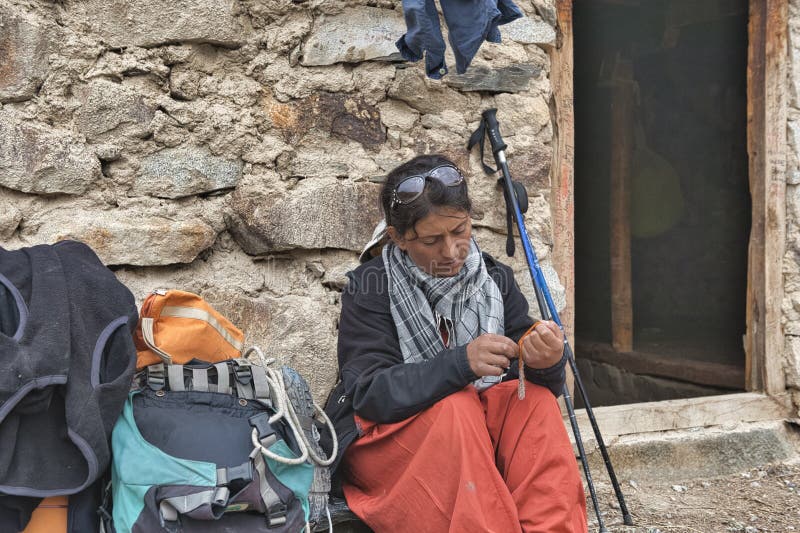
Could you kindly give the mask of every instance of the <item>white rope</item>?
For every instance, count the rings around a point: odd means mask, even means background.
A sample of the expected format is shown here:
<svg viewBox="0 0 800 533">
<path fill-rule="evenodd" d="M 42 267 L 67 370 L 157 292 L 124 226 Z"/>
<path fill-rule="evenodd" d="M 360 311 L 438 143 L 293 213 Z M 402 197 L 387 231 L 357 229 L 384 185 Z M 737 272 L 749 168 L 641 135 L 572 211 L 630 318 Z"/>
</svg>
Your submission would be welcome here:
<svg viewBox="0 0 800 533">
<path fill-rule="evenodd" d="M 288 425 L 292 431 L 302 454 L 296 458 L 284 457 L 273 452 L 262 445 L 258 438 L 258 431 L 254 428 L 251 434 L 251 440 L 255 448 L 261 451 L 263 455 L 280 463 L 293 465 L 305 463 L 309 456 L 307 442 L 303 433 L 299 429 L 299 424 L 295 423 L 297 417 L 292 418 L 293 410 L 291 404 L 288 400 L 282 376 L 268 366 L 274 361 L 274 357 L 268 362 L 260 348 L 253 346 L 244 353 L 245 359 L 251 352 L 255 351 L 259 357 L 263 366 L 272 395 L 272 401 L 277 413 L 269 418 L 269 423 L 273 424 L 282 418 L 286 419 Z M 290 417 L 285 417 L 288 412 Z"/>
<path fill-rule="evenodd" d="M 328 521 L 329 525 L 329 533 L 334 533 L 334 528 L 330 512 L 329 506 L 326 504 L 325 508 Z"/>
<path fill-rule="evenodd" d="M 274 371 L 270 366 L 275 361 L 274 357 L 267 359 L 260 348 L 252 346 L 244 354 L 245 359 L 252 351 L 257 354 L 265 370 L 269 384 L 274 393 L 273 403 L 275 404 L 276 412 L 269 420 L 271 424 L 282 418 L 286 419 L 297 441 L 302 453 L 303 461 L 309 456 L 312 461 L 321 466 L 330 466 L 334 461 L 338 452 L 338 441 L 332 421 L 323 410 L 312 399 L 312 404 L 315 410 L 315 415 L 320 415 L 333 437 L 333 449 L 330 457 L 324 458 L 317 454 L 304 432 L 300 429 L 302 425 L 292 403 L 288 399 L 282 373 Z M 259 442 L 258 447 L 269 457 L 287 464 L 298 464 L 302 461 L 292 462 L 286 462 L 286 458 L 278 459 L 276 455 L 262 447 Z"/>
</svg>

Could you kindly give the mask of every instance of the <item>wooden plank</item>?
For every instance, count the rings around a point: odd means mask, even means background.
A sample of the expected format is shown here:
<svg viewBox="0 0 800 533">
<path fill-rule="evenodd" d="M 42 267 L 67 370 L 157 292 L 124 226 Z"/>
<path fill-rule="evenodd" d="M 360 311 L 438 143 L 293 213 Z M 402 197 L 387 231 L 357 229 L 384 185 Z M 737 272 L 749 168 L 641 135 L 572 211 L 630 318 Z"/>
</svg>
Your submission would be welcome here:
<svg viewBox="0 0 800 533">
<path fill-rule="evenodd" d="M 579 342 L 576 348 L 583 356 L 595 361 L 612 365 L 633 373 L 675 379 L 696 384 L 740 390 L 744 388 L 745 381 L 744 368 L 740 366 L 709 362 L 693 359 L 684 358 L 666 357 L 653 353 L 648 353 L 640 351 L 620 352 L 614 350 L 612 346 L 603 343 Z"/>
<path fill-rule="evenodd" d="M 553 264 L 566 291 L 566 307 L 560 316 L 570 338 L 570 342 L 574 344 L 574 136 L 572 0 L 558 0 L 558 39 L 557 46 L 551 50 L 551 85 L 553 89 L 556 115 L 556 137 L 551 187 L 554 247 L 553 252 Z"/>
<path fill-rule="evenodd" d="M 779 0 L 751 0 L 750 7 L 747 81 L 748 101 L 748 145 L 750 190 L 753 208 L 751 233 L 748 252 L 747 323 L 745 342 L 747 389 L 777 394 L 786 390 L 782 366 L 784 340 L 781 325 L 781 305 L 783 297 L 782 263 L 785 245 L 786 98 L 785 94 L 788 10 L 787 2 Z"/>
<path fill-rule="evenodd" d="M 757 393 L 743 393 L 737 394 L 614 406 L 600 407 L 593 410 L 604 441 L 608 442 L 618 436 L 634 434 L 737 424 L 741 423 L 789 419 L 794 416 L 791 401 L 787 393 L 773 397 Z M 578 409 L 576 415 L 582 436 L 587 441 L 594 436 L 584 409 Z M 568 418 L 564 416 L 564 422 L 572 439 Z"/>
<path fill-rule="evenodd" d="M 553 223 L 553 265 L 566 292 L 566 305 L 560 316 L 570 343 L 574 346 L 574 282 L 575 278 L 574 261 L 574 121 L 573 94 L 573 45 L 572 0 L 557 0 L 558 36 L 556 46 L 550 50 L 551 62 L 551 84 L 554 96 L 556 118 L 554 160 L 551 173 L 551 204 Z M 569 386 L 572 391 L 572 376 L 569 376 Z"/>
<path fill-rule="evenodd" d="M 611 128 L 610 217 L 611 316 L 612 344 L 616 350 L 626 352 L 633 350 L 633 313 L 631 279 L 631 235 L 630 220 L 631 168 L 633 145 L 633 109 L 635 92 L 632 77 L 632 64 L 628 61 L 622 61 L 617 64 L 612 91 Z"/>
</svg>

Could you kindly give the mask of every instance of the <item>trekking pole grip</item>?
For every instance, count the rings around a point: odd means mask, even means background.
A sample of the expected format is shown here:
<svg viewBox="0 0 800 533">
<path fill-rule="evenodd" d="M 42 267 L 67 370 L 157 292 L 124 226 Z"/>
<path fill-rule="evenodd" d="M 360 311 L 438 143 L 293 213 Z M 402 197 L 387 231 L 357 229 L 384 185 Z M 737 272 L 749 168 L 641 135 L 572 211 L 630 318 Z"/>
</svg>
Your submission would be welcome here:
<svg viewBox="0 0 800 533">
<path fill-rule="evenodd" d="M 500 134 L 498 121 L 496 117 L 497 109 L 491 108 L 484 111 L 482 115 L 485 122 L 493 154 L 496 154 L 501 151 L 505 150 L 507 146 L 504 142 Z"/>
</svg>

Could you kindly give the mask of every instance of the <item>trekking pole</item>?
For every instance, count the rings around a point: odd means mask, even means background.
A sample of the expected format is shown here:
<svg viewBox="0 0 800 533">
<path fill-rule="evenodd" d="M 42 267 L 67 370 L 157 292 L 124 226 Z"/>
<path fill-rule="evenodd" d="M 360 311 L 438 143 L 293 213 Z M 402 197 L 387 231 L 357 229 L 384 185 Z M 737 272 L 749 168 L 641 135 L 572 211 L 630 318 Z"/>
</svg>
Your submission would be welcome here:
<svg viewBox="0 0 800 533">
<path fill-rule="evenodd" d="M 480 145 L 482 162 L 485 135 L 489 137 L 492 151 L 502 176 L 499 180 L 502 184 L 507 210 L 508 233 L 507 252 L 510 257 L 514 252 L 512 218 L 516 223 L 522 246 L 525 253 L 539 309 L 543 320 L 553 320 L 563 331 L 564 329 L 544 276 L 526 230 L 520 206 L 520 197 L 525 195 L 524 187 L 513 182 L 508 166 L 505 151 L 507 146 L 501 137 L 495 109 L 487 109 L 482 114 L 481 124 L 471 137 L 468 146 L 469 151 L 476 143 Z M 575 362 L 574 355 L 565 333 L 564 349 L 577 386 L 585 405 L 585 409 L 590 422 L 619 504 L 625 525 L 633 525 L 632 518 L 628 510 L 607 450 Z M 593 482 L 568 388 L 565 383 L 564 390 L 564 398 L 577 447 L 601 533 L 608 532 L 601 515 Z M 494 174 L 495 170 L 483 164 L 484 170 L 489 174 Z"/>
</svg>

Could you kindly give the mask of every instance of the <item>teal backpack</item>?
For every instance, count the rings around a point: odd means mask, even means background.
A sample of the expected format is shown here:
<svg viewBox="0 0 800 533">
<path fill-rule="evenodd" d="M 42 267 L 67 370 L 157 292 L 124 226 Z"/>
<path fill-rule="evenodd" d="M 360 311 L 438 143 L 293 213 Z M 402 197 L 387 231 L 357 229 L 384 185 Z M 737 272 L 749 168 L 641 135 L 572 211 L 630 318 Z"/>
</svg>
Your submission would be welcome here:
<svg viewBox="0 0 800 533">
<path fill-rule="evenodd" d="M 251 347 L 242 358 L 213 364 L 196 360 L 184 365 L 150 365 L 137 376 L 138 385 L 130 394 L 112 433 L 112 522 L 106 530 L 120 533 L 193 532 L 297 533 L 310 530 L 327 509 L 330 458 L 323 457 L 318 443 L 320 427 L 334 429 L 325 415 L 313 402 L 306 381 L 288 366 L 276 371 L 269 367 L 260 350 Z M 256 352 L 264 364 L 256 365 L 246 359 L 251 352 Z"/>
</svg>

